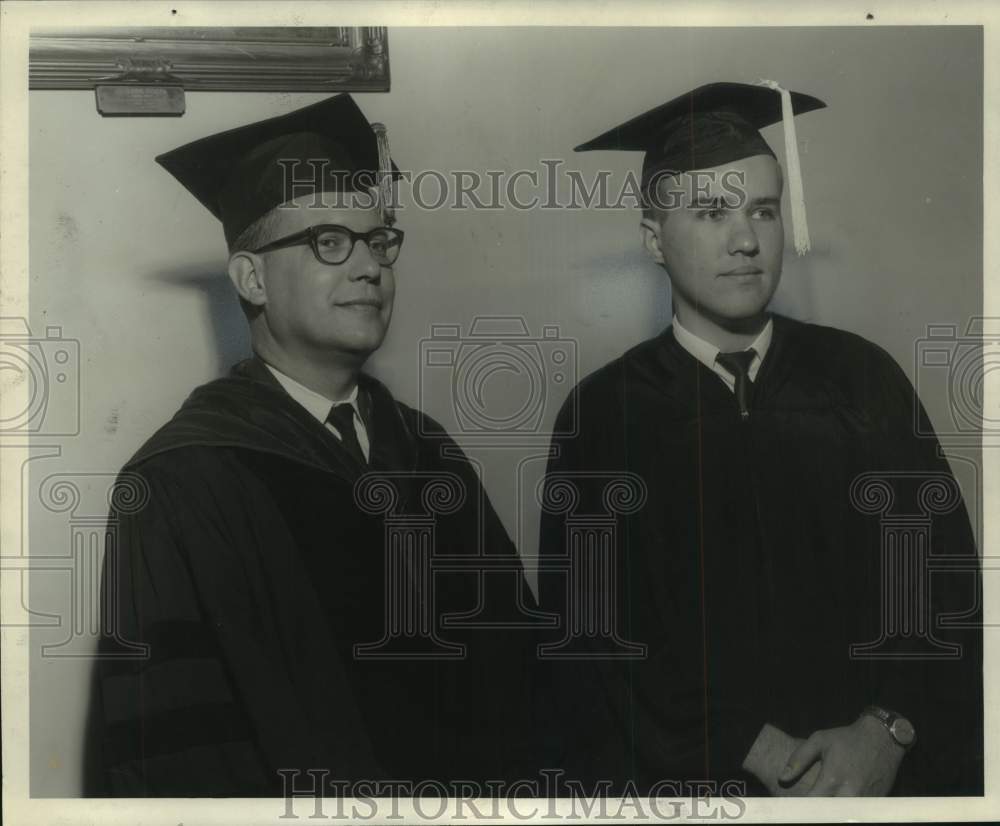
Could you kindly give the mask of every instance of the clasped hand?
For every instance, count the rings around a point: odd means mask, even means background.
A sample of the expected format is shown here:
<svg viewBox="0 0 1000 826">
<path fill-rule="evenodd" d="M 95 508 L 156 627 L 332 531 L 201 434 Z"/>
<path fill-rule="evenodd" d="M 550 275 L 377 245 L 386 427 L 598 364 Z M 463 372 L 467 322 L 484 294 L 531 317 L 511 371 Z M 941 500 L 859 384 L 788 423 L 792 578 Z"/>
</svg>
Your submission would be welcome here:
<svg viewBox="0 0 1000 826">
<path fill-rule="evenodd" d="M 807 740 L 801 740 L 777 778 L 777 788 L 772 790 L 776 795 L 839 796 L 885 796 L 891 791 L 905 751 L 879 721 L 868 715 L 862 715 L 858 720 L 847 726 L 816 731 Z M 804 789 L 797 785 L 814 777 L 811 787 Z M 814 764 L 818 764 L 818 773 L 808 771 Z"/>
</svg>

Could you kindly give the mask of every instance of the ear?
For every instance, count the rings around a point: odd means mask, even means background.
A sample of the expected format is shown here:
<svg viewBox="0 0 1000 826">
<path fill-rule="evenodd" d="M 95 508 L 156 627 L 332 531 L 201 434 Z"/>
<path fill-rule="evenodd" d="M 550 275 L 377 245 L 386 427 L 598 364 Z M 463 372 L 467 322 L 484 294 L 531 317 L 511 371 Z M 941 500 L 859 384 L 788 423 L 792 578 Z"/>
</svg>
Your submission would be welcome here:
<svg viewBox="0 0 1000 826">
<path fill-rule="evenodd" d="M 640 220 L 641 239 L 644 247 L 655 263 L 663 265 L 664 261 L 661 245 L 660 235 L 661 227 L 656 221 L 650 218 L 645 217 Z"/>
<path fill-rule="evenodd" d="M 241 251 L 230 256 L 228 267 L 228 275 L 240 297 L 253 306 L 265 306 L 267 299 L 263 275 L 263 262 L 259 257 L 252 253 Z"/>
</svg>

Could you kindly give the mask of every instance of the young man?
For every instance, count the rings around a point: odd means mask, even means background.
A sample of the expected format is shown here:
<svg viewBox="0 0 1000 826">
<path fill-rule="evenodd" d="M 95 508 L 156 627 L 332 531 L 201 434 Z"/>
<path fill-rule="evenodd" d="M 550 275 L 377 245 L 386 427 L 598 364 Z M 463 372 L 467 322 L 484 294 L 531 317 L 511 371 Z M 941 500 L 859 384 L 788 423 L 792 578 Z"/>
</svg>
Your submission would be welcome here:
<svg viewBox="0 0 1000 826">
<path fill-rule="evenodd" d="M 101 660 L 97 693 L 108 794 L 132 796 L 268 796 L 334 781 L 506 778 L 510 773 L 525 701 L 517 694 L 525 669 L 514 636 L 497 631 L 442 628 L 441 617 L 514 600 L 515 594 L 485 596 L 475 571 L 432 574 L 422 566 L 431 551 L 457 558 L 486 553 L 519 560 L 470 463 L 434 421 L 394 399 L 387 388 L 361 371 L 366 359 L 381 345 L 392 316 L 402 232 L 386 224 L 381 204 L 367 189 L 381 170 L 377 136 L 349 95 L 340 95 L 297 111 L 199 140 L 156 159 L 222 222 L 230 252 L 228 271 L 250 326 L 253 357 L 235 366 L 229 376 L 201 386 L 124 467 L 122 479 L 149 501 L 118 521 L 118 547 L 106 572 L 105 609 L 117 616 L 117 639 L 149 646 L 146 659 Z M 102 653 L 113 654 L 120 643 L 108 637 Z M 406 547 L 391 546 L 391 536 L 414 542 Z M 373 487 L 358 481 L 373 472 Z M 475 619 L 492 620 L 485 608 Z"/>
<path fill-rule="evenodd" d="M 748 793 L 834 795 L 983 794 L 981 610 L 974 544 L 965 508 L 936 441 L 914 436 L 932 431 L 904 373 L 883 350 L 854 334 L 784 318 L 767 310 L 781 275 L 784 234 L 781 207 L 783 172 L 758 130 L 783 118 L 778 90 L 720 82 L 691 91 L 577 148 L 645 150 L 642 180 L 648 203 L 640 223 L 644 247 L 672 281 L 673 325 L 583 380 L 567 403 L 565 416 L 578 404 L 578 435 L 559 440 L 548 478 L 573 481 L 580 493 L 575 514 L 600 513 L 606 507 L 590 479 L 596 474 L 634 473 L 646 488 L 646 506 L 618 521 L 614 628 L 646 652 L 633 659 L 602 659 L 594 640 L 595 661 L 549 663 L 546 679 L 553 723 L 549 746 L 573 776 L 620 789 L 629 782 L 648 792 L 661 780 L 745 783 Z M 925 513 L 933 547 L 893 546 L 875 511 L 881 495 L 894 516 Z M 542 556 L 569 554 L 565 515 L 543 515 Z M 564 612 L 567 592 L 562 579 L 541 576 L 541 607 Z M 786 98 L 786 118 L 825 106 L 815 98 L 793 93 Z M 927 484 L 954 499 L 931 504 Z M 938 569 L 930 576 L 928 550 Z"/>
</svg>

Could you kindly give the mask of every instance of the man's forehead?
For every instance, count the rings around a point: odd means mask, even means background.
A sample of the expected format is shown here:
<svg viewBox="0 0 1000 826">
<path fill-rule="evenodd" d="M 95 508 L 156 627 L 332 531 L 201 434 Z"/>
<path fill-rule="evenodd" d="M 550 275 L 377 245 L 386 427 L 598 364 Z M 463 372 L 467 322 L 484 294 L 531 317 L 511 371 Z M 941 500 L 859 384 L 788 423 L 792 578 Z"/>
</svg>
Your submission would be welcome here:
<svg viewBox="0 0 1000 826">
<path fill-rule="evenodd" d="M 381 210 L 371 196 L 361 193 L 315 193 L 298 197 L 277 207 L 272 214 L 285 230 L 293 231 L 320 224 L 336 224 L 359 230 L 365 230 L 382 224 Z"/>
</svg>

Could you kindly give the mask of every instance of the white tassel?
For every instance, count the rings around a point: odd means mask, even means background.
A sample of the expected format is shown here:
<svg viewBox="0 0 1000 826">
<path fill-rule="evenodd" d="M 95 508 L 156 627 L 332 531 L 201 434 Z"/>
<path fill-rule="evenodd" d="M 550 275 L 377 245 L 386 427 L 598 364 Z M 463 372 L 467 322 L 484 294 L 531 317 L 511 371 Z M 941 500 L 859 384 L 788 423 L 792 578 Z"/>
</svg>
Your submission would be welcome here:
<svg viewBox="0 0 1000 826">
<path fill-rule="evenodd" d="M 392 165 L 386 127 L 381 123 L 372 123 L 371 127 L 376 136 L 379 160 L 379 173 L 378 190 L 379 198 L 382 209 L 383 223 L 387 226 L 392 226 L 395 222 L 395 212 L 393 204 L 393 187 Z"/>
<path fill-rule="evenodd" d="M 794 243 L 797 254 L 802 255 L 810 250 L 810 239 L 806 214 L 801 167 L 798 150 L 793 108 L 790 91 L 781 87 L 776 81 L 761 79 L 758 83 L 780 93 L 781 99 L 786 161 L 788 175 Z"/>
</svg>

